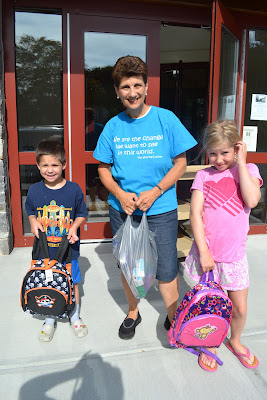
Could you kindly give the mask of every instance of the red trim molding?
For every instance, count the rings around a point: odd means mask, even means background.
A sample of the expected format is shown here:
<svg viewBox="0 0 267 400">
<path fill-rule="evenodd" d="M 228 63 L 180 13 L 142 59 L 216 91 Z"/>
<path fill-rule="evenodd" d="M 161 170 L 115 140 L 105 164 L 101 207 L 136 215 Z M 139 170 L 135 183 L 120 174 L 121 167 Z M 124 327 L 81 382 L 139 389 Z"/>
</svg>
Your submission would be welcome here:
<svg viewBox="0 0 267 400">
<path fill-rule="evenodd" d="M 248 235 L 262 234 L 266 234 L 267 232 L 267 225 L 251 225 L 249 230 Z"/>
</svg>

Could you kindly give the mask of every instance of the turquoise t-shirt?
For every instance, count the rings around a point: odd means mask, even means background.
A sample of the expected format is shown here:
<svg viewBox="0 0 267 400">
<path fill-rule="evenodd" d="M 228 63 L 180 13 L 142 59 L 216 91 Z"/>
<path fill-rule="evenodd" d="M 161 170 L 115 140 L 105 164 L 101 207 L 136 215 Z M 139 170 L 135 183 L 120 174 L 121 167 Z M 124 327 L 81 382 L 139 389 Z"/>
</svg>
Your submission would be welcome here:
<svg viewBox="0 0 267 400">
<path fill-rule="evenodd" d="M 151 108 L 145 116 L 138 119 L 132 119 L 127 116 L 125 111 L 119 114 L 107 122 L 100 136 L 95 150 L 93 154 L 94 158 L 100 161 L 111 165 L 111 172 L 115 180 L 122 189 L 127 192 L 134 192 L 138 196 L 143 191 L 151 189 L 162 180 L 162 179 L 172 167 L 172 159 L 176 156 L 195 146 L 197 143 L 173 112 L 152 105 Z M 175 186 L 174 185 L 155 201 L 147 212 L 147 215 L 155 215 L 164 213 L 173 210 L 177 207 L 177 200 Z M 108 201 L 111 206 L 120 211 L 123 211 L 119 201 L 110 192 Z M 133 213 L 141 215 L 143 212 L 138 209 Z"/>
</svg>

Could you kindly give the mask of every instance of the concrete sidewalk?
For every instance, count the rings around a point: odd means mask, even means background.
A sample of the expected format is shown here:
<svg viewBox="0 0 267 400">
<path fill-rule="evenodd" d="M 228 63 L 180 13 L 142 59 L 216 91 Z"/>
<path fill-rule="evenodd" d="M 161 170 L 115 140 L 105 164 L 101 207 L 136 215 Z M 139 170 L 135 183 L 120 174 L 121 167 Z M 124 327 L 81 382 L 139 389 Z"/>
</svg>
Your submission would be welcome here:
<svg viewBox="0 0 267 400">
<path fill-rule="evenodd" d="M 243 335 L 243 343 L 257 355 L 261 364 L 255 371 L 244 368 L 235 356 L 223 344 L 217 352 L 225 364 L 214 373 L 205 372 L 198 366 L 197 357 L 183 350 L 170 348 L 163 324 L 166 316 L 166 312 L 160 295 L 156 288 L 152 287 L 145 300 L 140 301 L 140 313 L 143 319 L 136 331 L 135 337 L 129 341 L 123 341 L 118 336 L 118 328 L 128 310 L 120 281 L 120 275 L 113 257 L 110 243 L 82 244 L 80 262 L 83 281 L 81 288 L 81 315 L 88 327 L 90 333 L 85 338 L 79 339 L 75 338 L 67 322 L 59 322 L 52 343 L 40 343 L 38 337 L 42 322 L 40 318 L 34 318 L 24 313 L 19 304 L 19 296 L 22 279 L 30 264 L 31 248 L 17 248 L 8 256 L 0 256 L 0 273 L 2 285 L 0 296 L 2 312 L 0 336 L 1 342 L 0 367 L 0 378 L 1 398 L 8 400 L 138 400 L 209 399 L 240 399 L 258 400 L 267 398 L 267 236 L 263 235 L 248 236 L 248 254 L 251 283 L 248 302 L 248 319 Z M 181 266 L 180 270 L 181 292 L 180 299 L 184 296 L 190 283 Z"/>
</svg>

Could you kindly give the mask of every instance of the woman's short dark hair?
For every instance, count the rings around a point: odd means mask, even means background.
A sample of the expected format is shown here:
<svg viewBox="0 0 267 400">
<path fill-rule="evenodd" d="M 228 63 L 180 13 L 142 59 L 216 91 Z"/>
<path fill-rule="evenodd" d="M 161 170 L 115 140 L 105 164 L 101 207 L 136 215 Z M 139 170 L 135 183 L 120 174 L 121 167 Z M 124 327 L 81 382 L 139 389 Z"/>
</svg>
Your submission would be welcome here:
<svg viewBox="0 0 267 400">
<path fill-rule="evenodd" d="M 128 78 L 133 76 L 142 75 L 144 83 L 146 84 L 147 82 L 147 73 L 148 75 L 147 65 L 141 58 L 134 56 L 126 55 L 128 56 L 121 57 L 118 59 L 113 68 L 112 72 L 112 76 L 114 83 L 115 87 L 119 87 L 122 78 L 124 77 L 128 77 Z"/>
<path fill-rule="evenodd" d="M 60 143 L 55 140 L 54 140 L 49 139 L 41 141 L 37 146 L 36 151 L 36 161 L 38 165 L 40 162 L 41 157 L 45 155 L 49 155 L 59 159 L 62 165 L 66 164 L 66 158 L 64 146 Z"/>
</svg>

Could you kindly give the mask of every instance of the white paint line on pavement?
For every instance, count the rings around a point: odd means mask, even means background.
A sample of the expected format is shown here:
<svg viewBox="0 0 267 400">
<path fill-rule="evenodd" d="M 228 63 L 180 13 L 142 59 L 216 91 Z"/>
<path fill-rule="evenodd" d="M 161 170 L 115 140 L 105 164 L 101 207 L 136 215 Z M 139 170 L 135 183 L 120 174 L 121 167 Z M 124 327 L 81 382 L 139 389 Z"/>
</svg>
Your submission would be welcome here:
<svg viewBox="0 0 267 400">
<path fill-rule="evenodd" d="M 88 357 L 83 358 L 83 356 L 79 356 L 59 359 L 38 361 L 34 362 L 24 362 L 23 359 L 20 365 L 19 363 L 13 364 L 4 364 L 0 365 L 1 375 L 2 373 L 21 368 L 25 369 L 29 368 L 45 366 L 50 365 L 55 365 L 71 363 L 79 362 L 82 359 L 84 360 L 92 358 L 100 358 L 104 359 L 114 357 L 118 357 L 128 355 L 143 353 L 158 351 L 166 350 L 166 347 L 160 345 L 158 346 L 129 350 L 99 354 L 99 353 L 88 355 Z M 241 337 L 249 337 L 263 335 L 267 334 L 267 330 L 243 333 Z M 168 350 L 172 350 L 171 346 Z"/>
<path fill-rule="evenodd" d="M 23 369 L 50 365 L 54 365 L 63 364 L 81 361 L 84 357 L 78 356 L 74 357 L 60 359 L 48 360 L 39 361 L 26 363 L 22 361 L 21 365 L 18 363 L 14 364 L 0 365 L 0 371 L 6 371 L 18 368 L 23 368 Z M 84 358 L 84 360 L 88 358 L 88 359 L 93 358 L 97 358 L 101 357 L 102 359 L 127 355 L 157 351 L 167 349 L 162 346 L 156 346 L 154 347 L 137 349 L 114 352 L 99 354 L 97 353 Z"/>
</svg>

